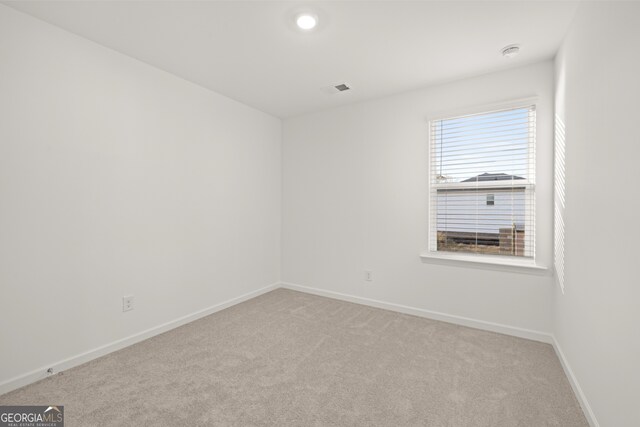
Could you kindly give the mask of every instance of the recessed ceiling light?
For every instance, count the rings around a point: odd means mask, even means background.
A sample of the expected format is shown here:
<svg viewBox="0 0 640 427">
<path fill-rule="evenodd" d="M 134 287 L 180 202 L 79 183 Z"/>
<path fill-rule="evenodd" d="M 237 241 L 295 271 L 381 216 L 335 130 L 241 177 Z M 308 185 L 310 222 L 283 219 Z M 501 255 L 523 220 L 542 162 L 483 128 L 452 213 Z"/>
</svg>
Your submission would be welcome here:
<svg viewBox="0 0 640 427">
<path fill-rule="evenodd" d="M 299 15 L 296 19 L 296 23 L 299 28 L 303 30 L 310 30 L 316 27 L 317 23 L 317 16 L 310 14 L 307 13 Z"/>
<path fill-rule="evenodd" d="M 516 56 L 519 52 L 520 51 L 520 47 L 521 46 L 513 44 L 515 45 L 511 45 L 504 47 L 501 51 L 502 55 L 507 58 L 512 58 Z"/>
</svg>

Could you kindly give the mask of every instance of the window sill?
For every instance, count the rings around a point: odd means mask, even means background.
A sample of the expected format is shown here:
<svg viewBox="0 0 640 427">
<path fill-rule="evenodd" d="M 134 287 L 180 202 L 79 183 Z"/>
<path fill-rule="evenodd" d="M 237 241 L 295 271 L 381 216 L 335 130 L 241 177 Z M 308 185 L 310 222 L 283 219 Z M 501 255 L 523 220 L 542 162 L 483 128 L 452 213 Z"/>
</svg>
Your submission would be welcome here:
<svg viewBox="0 0 640 427">
<path fill-rule="evenodd" d="M 549 271 L 548 267 L 536 264 L 535 260 L 531 259 L 514 259 L 498 256 L 449 253 L 425 252 L 420 255 L 422 262 L 465 267 L 486 269 L 537 275 L 547 275 Z"/>
</svg>

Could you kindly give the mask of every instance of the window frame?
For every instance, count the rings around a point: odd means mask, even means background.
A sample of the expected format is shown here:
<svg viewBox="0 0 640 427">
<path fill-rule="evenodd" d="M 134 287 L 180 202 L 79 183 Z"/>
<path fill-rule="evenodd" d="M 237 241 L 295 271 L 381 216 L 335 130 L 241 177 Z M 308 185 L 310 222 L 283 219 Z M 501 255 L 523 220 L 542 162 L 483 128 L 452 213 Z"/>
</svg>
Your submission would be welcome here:
<svg viewBox="0 0 640 427">
<path fill-rule="evenodd" d="M 534 274 L 548 274 L 548 268 L 536 263 L 537 230 L 535 224 L 538 218 L 534 218 L 534 223 L 530 225 L 533 232 L 533 252 L 530 257 L 517 257 L 505 255 L 480 254 L 463 252 L 451 252 L 434 250 L 433 245 L 434 240 L 432 227 L 437 226 L 437 220 L 435 220 L 436 208 L 431 201 L 432 192 L 439 187 L 452 188 L 451 183 L 445 184 L 432 183 L 432 147 L 433 143 L 431 129 L 432 123 L 436 121 L 450 119 L 467 115 L 482 114 L 511 109 L 534 107 L 538 111 L 539 106 L 538 97 L 529 97 L 510 101 L 492 104 L 487 104 L 441 112 L 426 117 L 428 137 L 427 154 L 428 217 L 427 224 L 427 240 L 426 249 L 420 255 L 422 261 L 443 264 Z M 517 186 L 523 186 L 529 191 L 534 191 L 533 197 L 534 209 L 536 205 L 538 194 L 535 190 L 535 177 L 537 156 L 536 152 L 538 123 L 536 120 L 535 139 L 531 148 L 533 152 L 528 161 L 533 162 L 531 169 L 535 172 L 533 178 L 527 177 L 526 181 L 519 181 Z M 464 187 L 477 188 L 476 183 L 455 183 L 457 187 Z M 500 181 L 493 183 L 489 182 L 483 183 L 483 187 L 504 186 Z"/>
</svg>

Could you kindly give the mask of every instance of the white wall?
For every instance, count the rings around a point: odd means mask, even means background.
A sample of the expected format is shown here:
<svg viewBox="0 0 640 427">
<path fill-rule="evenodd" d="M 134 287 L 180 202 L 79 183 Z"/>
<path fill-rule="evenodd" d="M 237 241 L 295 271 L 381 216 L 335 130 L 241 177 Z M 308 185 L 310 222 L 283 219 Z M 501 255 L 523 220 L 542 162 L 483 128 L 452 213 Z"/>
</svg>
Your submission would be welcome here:
<svg viewBox="0 0 640 427">
<path fill-rule="evenodd" d="M 537 215 L 538 259 L 542 265 L 552 266 L 552 191 L 553 63 L 545 62 L 534 65 L 468 79 L 365 103 L 356 104 L 284 120 L 283 131 L 283 282 L 366 298 L 547 333 L 551 332 L 552 277 L 491 270 L 422 263 L 418 255 L 428 247 L 428 134 L 427 117 L 434 114 L 535 96 L 539 96 L 537 130 Z M 373 271 L 374 282 L 364 282 L 364 269 Z"/>
<path fill-rule="evenodd" d="M 280 165 L 281 121 L 147 65 L 0 5 L 0 384 L 4 381 L 277 282 L 280 274 Z M 122 295 L 135 294 L 135 310 L 121 313 Z"/>
<path fill-rule="evenodd" d="M 640 91 L 640 3 L 622 2 L 591 3 L 583 1 L 556 61 L 557 95 L 556 104 L 558 115 L 566 124 L 566 248 L 565 295 L 556 286 L 554 327 L 556 338 L 595 417 L 601 426 L 630 427 L 640 425 L 640 287 L 637 270 L 640 236 L 638 224 L 639 192 L 635 186 L 640 180 L 640 134 L 638 130 Z"/>
</svg>

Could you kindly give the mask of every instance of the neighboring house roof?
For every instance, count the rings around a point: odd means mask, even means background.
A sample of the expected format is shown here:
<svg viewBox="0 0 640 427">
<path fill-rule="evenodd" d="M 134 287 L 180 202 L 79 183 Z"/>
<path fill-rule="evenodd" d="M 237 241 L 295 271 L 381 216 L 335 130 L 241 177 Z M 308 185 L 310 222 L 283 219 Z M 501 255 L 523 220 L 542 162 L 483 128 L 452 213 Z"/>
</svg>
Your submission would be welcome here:
<svg viewBox="0 0 640 427">
<path fill-rule="evenodd" d="M 503 173 L 484 173 L 474 177 L 461 181 L 462 182 L 468 182 L 489 181 L 515 180 L 526 179 L 515 175 L 511 175 Z"/>
</svg>

